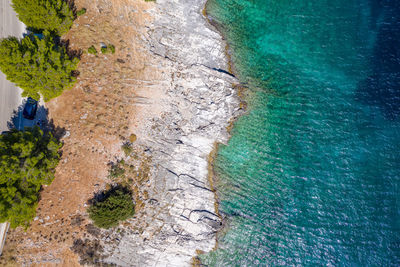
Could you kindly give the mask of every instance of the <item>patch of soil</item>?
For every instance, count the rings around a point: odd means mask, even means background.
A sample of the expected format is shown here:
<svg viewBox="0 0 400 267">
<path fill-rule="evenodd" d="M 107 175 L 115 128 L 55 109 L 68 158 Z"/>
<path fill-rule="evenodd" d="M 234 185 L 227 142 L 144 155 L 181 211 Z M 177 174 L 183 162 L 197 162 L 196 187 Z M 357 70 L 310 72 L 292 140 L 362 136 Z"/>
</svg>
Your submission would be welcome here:
<svg viewBox="0 0 400 267">
<path fill-rule="evenodd" d="M 19 265 L 24 264 L 40 266 L 79 266 L 78 256 L 71 251 L 71 247 L 84 246 L 90 221 L 86 212 L 87 200 L 91 198 L 94 192 L 104 189 L 107 182 L 108 163 L 114 162 L 123 156 L 121 146 L 133 134 L 132 130 L 139 121 L 134 117 L 137 106 L 135 92 L 145 90 L 141 81 L 157 79 L 157 68 L 147 63 L 147 52 L 144 47 L 144 37 L 145 26 L 151 19 L 147 11 L 155 4 L 141 0 L 75 0 L 76 9 L 86 8 L 87 12 L 76 20 L 72 29 L 63 39 L 69 41 L 69 49 L 86 51 L 81 57 L 78 80 L 75 86 L 47 104 L 54 125 L 64 130 L 62 157 L 53 183 L 42 191 L 35 220 L 26 232 L 22 229 L 9 230 L 4 253 Z M 116 53 L 101 54 L 100 49 L 101 43 L 115 46 Z M 97 56 L 86 53 L 87 49 L 94 44 L 98 52 Z"/>
</svg>

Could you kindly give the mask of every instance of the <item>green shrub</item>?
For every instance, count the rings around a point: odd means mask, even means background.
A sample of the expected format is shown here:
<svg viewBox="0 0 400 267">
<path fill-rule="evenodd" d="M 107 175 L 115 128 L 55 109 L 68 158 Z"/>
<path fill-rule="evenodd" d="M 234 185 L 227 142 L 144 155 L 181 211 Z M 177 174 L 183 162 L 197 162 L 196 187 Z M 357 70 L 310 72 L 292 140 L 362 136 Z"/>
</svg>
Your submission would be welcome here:
<svg viewBox="0 0 400 267">
<path fill-rule="evenodd" d="M 112 54 L 116 53 L 115 52 L 115 46 L 111 44 L 108 46 L 108 47 Z"/>
<path fill-rule="evenodd" d="M 49 100 L 60 95 L 63 91 L 72 87 L 76 80 L 73 74 L 79 62 L 78 58 L 71 58 L 67 53 L 65 47 L 55 44 L 52 36 L 48 31 L 44 31 L 42 39 L 31 34 L 20 40 L 14 37 L 10 37 L 0 40 L 0 70 L 6 75 L 7 79 L 23 89 L 22 95 L 25 97 L 29 96 L 38 100 L 41 94 L 46 102 Z"/>
<path fill-rule="evenodd" d="M 133 133 L 129 136 L 129 141 L 132 143 L 136 141 L 137 140 L 137 136 Z"/>
<path fill-rule="evenodd" d="M 111 44 L 107 46 L 102 46 L 101 48 L 101 52 L 104 54 L 110 53 L 114 54 L 115 52 L 115 46 Z"/>
<path fill-rule="evenodd" d="M 85 14 L 86 12 L 86 8 L 82 8 L 81 10 L 77 11 L 77 16 L 80 16 Z"/>
<path fill-rule="evenodd" d="M 121 148 L 122 148 L 123 152 L 124 152 L 125 156 L 128 156 L 132 154 L 133 150 L 132 145 L 129 143 L 124 143 Z"/>
<path fill-rule="evenodd" d="M 89 217 L 94 223 L 97 227 L 106 228 L 114 227 L 118 225 L 120 221 L 123 221 L 133 216 L 134 214 L 134 205 L 132 197 L 132 193 L 129 189 L 120 186 L 116 186 L 105 192 L 103 192 L 91 200 L 91 205 L 88 209 Z"/>
<path fill-rule="evenodd" d="M 103 266 L 108 267 L 113 265 L 109 265 L 103 264 L 99 261 L 105 256 L 102 256 L 102 253 L 104 250 L 99 240 L 92 240 L 85 238 L 87 239 L 81 240 L 83 239 L 78 239 L 74 240 L 73 245 L 70 249 L 75 253 L 79 255 L 79 263 L 83 266 Z"/>
<path fill-rule="evenodd" d="M 54 178 L 54 171 L 59 162 L 60 156 L 58 152 L 62 145 L 49 133 L 44 134 L 37 126 L 33 128 L 26 128 L 25 131 L 12 130 L 8 133 L 0 135 L 0 222 L 9 222 L 12 228 L 19 226 L 28 227 L 31 220 L 35 217 L 37 204 L 39 197 L 39 190 L 43 184 L 50 185 Z"/>
<path fill-rule="evenodd" d="M 12 5 L 17 14 L 19 19 L 28 27 L 33 29 L 34 31 L 39 32 L 43 30 L 47 30 L 58 35 L 62 35 L 68 31 L 71 27 L 75 18 L 73 12 L 66 0 L 12 0 Z"/>
<path fill-rule="evenodd" d="M 119 178 L 125 174 L 125 169 L 121 167 L 120 168 L 120 163 L 112 165 L 109 171 L 109 178 L 114 179 Z"/>
<path fill-rule="evenodd" d="M 88 53 L 95 55 L 97 55 L 97 51 L 95 47 L 92 45 L 90 48 L 89 46 Z"/>
</svg>

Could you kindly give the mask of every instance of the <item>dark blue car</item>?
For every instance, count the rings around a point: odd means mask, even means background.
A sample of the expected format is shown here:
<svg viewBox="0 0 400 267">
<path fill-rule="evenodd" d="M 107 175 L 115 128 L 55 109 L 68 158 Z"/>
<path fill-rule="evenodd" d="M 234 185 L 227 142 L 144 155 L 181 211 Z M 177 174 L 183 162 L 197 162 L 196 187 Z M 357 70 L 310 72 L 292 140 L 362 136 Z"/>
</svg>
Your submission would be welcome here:
<svg viewBox="0 0 400 267">
<path fill-rule="evenodd" d="M 32 120 L 35 118 L 36 112 L 37 110 L 38 102 L 30 97 L 28 98 L 23 111 L 23 117 L 27 119 Z"/>
</svg>

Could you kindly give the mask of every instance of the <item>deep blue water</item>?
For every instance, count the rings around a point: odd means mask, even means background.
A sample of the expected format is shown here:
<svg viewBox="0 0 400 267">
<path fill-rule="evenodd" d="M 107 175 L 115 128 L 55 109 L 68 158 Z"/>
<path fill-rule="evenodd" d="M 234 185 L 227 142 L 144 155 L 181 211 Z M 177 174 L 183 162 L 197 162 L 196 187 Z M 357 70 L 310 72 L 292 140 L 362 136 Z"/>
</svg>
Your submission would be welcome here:
<svg viewBox="0 0 400 267">
<path fill-rule="evenodd" d="M 217 186 L 221 212 L 226 216 L 228 224 L 220 234 L 218 249 L 201 258 L 208 266 L 275 266 L 279 265 L 322 266 L 400 266 L 400 1 L 352 0 L 209 0 L 206 11 L 226 38 L 232 52 L 232 59 L 241 82 L 248 87 L 248 112 L 236 122 L 229 145 L 220 147 L 215 163 L 218 176 Z"/>
</svg>

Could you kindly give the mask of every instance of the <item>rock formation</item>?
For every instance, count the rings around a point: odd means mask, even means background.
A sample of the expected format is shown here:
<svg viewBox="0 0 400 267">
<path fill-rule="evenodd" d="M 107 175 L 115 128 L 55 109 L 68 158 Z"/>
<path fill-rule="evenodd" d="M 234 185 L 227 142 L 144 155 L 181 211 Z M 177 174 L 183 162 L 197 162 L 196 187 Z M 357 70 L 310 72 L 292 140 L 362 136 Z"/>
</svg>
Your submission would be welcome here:
<svg viewBox="0 0 400 267">
<path fill-rule="evenodd" d="M 158 81 L 150 81 L 146 91 L 137 91 L 138 109 L 138 123 L 132 129 L 138 137 L 135 146 L 142 148 L 145 154 L 151 158 L 151 172 L 148 191 L 149 196 L 141 213 L 137 215 L 137 221 L 131 220 L 130 224 L 137 224 L 136 230 L 127 229 L 112 242 L 104 246 L 105 254 L 110 255 L 102 261 L 123 266 L 187 266 L 198 250 L 208 252 L 215 246 L 215 234 L 222 222 L 215 212 L 215 197 L 208 180 L 208 158 L 216 142 L 226 143 L 229 137 L 227 127 L 232 119 L 238 116 L 240 112 L 238 95 L 232 85 L 238 81 L 228 73 L 228 62 L 224 52 L 225 48 L 222 38 L 209 24 L 202 14 L 205 1 L 187 0 L 159 0 L 151 12 L 154 19 L 143 39 L 151 53 L 148 64 L 158 64 L 160 72 Z"/>
</svg>

